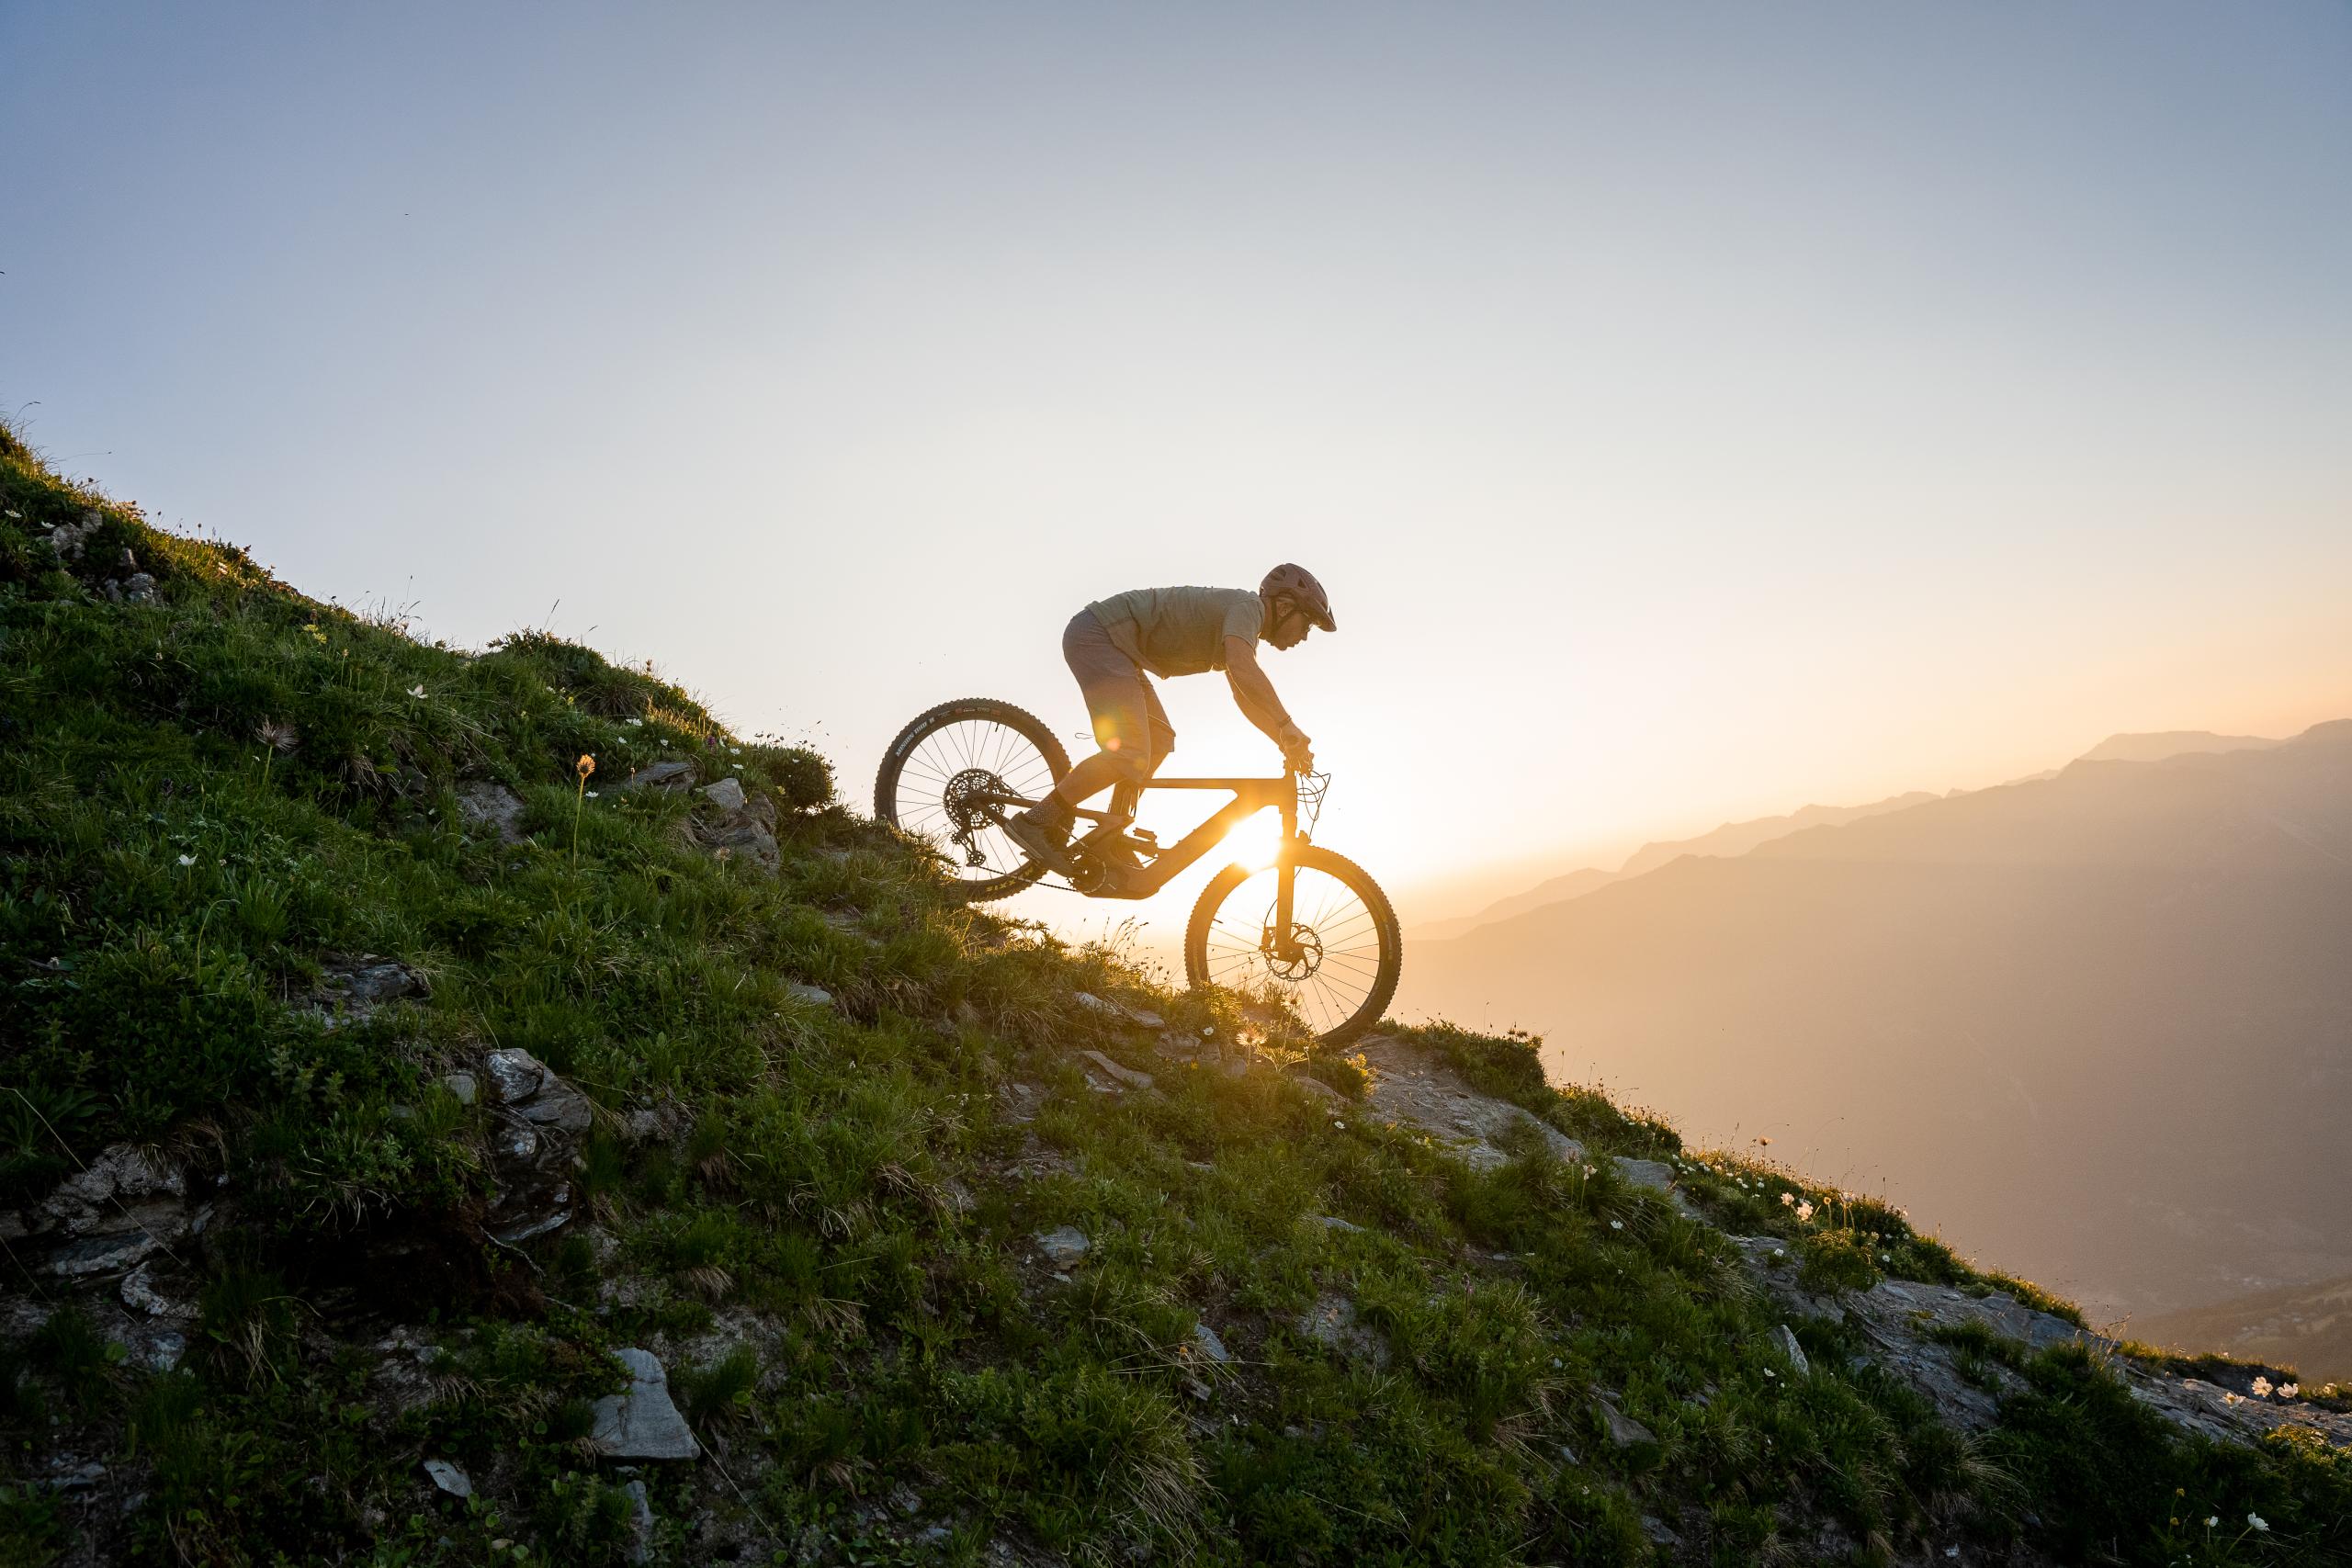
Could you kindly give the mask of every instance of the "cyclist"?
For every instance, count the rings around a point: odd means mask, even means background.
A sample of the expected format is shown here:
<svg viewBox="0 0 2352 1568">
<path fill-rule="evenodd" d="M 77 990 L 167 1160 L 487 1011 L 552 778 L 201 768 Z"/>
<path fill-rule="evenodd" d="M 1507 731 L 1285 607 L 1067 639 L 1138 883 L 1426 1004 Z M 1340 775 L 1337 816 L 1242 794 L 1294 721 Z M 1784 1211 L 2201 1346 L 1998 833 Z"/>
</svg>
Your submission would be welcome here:
<svg viewBox="0 0 2352 1568">
<path fill-rule="evenodd" d="M 1292 720 L 1257 660 L 1261 639 L 1282 650 L 1299 645 L 1312 627 L 1337 630 L 1328 596 L 1318 581 L 1304 568 L 1287 562 L 1270 570 L 1254 592 L 1188 586 L 1132 591 L 1088 604 L 1070 620 L 1063 637 L 1064 656 L 1085 697 L 1100 750 L 1074 765 L 1042 803 L 1006 821 L 1006 832 L 1035 859 L 1057 870 L 1069 871 L 1066 852 L 1078 805 L 1107 787 L 1148 782 L 1172 750 L 1174 733 L 1148 674 L 1167 678 L 1222 670 L 1241 713 L 1280 746 L 1288 767 L 1312 771 L 1311 739 Z"/>
</svg>

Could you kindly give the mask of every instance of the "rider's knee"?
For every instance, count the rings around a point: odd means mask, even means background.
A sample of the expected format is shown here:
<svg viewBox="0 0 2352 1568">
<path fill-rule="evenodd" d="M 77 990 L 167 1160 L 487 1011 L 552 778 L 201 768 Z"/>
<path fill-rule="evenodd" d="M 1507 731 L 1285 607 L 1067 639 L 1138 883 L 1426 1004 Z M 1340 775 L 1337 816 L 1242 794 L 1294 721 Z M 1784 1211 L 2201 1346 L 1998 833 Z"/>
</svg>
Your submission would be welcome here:
<svg viewBox="0 0 2352 1568">
<path fill-rule="evenodd" d="M 1148 781 L 1157 764 L 1156 759 L 1141 749 L 1113 748 L 1107 748 L 1103 754 L 1110 759 L 1117 773 L 1117 783 L 1141 784 Z"/>
</svg>

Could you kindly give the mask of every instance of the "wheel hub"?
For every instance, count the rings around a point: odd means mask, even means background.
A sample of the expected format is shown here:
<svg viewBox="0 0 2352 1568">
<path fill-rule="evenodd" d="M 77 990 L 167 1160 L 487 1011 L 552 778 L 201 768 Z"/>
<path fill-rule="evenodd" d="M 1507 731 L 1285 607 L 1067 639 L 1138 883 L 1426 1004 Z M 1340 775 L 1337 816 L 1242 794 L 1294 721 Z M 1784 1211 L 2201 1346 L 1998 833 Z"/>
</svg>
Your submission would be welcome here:
<svg viewBox="0 0 2352 1568">
<path fill-rule="evenodd" d="M 1300 983 L 1313 976 L 1319 969 L 1324 954 L 1322 944 L 1312 927 L 1294 922 L 1288 944 L 1278 942 L 1272 925 L 1262 928 L 1261 951 L 1269 970 L 1276 977 L 1293 983 Z"/>
</svg>

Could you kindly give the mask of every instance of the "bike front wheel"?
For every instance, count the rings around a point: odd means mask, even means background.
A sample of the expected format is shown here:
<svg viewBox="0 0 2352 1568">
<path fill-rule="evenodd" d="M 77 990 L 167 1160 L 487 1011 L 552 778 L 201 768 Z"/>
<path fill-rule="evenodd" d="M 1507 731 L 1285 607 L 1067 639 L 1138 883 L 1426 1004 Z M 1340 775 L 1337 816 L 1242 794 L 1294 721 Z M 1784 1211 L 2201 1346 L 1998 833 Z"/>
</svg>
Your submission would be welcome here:
<svg viewBox="0 0 2352 1568">
<path fill-rule="evenodd" d="M 940 850 L 962 897 L 976 902 L 1003 897 L 1038 881 L 1045 870 L 1003 831 L 1003 819 L 1017 805 L 1043 798 L 1070 766 L 1064 746 L 1040 719 L 1015 705 L 992 699 L 964 699 L 941 705 L 915 718 L 894 739 L 876 774 L 876 817 L 908 834 L 927 839 Z"/>
<path fill-rule="evenodd" d="M 1289 940 L 1275 931 L 1281 867 L 1227 867 L 1206 884 L 1188 924 L 1185 953 L 1188 983 L 1195 987 L 1222 986 L 1253 996 L 1272 996 L 1289 1004 L 1327 1046 L 1350 1042 L 1378 1022 L 1394 997 L 1401 972 L 1401 931 L 1385 895 L 1367 873 L 1343 856 L 1310 844 L 1291 849 L 1287 857 L 1295 880 Z"/>
</svg>

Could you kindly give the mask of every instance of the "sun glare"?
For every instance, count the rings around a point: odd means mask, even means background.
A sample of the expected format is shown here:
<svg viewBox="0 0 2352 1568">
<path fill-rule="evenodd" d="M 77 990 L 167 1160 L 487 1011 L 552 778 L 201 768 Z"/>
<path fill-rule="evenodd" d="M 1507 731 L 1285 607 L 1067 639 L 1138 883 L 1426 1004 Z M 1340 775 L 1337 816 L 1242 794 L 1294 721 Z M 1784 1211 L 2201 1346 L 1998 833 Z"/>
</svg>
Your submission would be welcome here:
<svg viewBox="0 0 2352 1568">
<path fill-rule="evenodd" d="M 1227 834 L 1222 846 L 1231 863 L 1251 870 L 1261 868 L 1273 863 L 1281 841 L 1281 819 L 1272 808 L 1265 808 L 1237 823 Z"/>
</svg>

